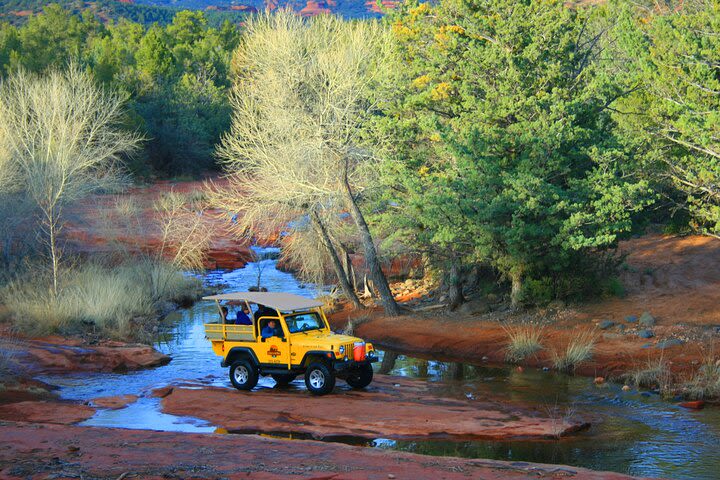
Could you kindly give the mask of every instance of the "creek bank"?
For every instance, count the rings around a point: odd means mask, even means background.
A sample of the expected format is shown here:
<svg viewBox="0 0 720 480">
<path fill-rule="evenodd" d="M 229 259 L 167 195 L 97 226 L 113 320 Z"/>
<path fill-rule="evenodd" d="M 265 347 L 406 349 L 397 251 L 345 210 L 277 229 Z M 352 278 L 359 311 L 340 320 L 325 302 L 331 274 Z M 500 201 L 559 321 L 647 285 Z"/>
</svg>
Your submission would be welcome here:
<svg viewBox="0 0 720 480">
<path fill-rule="evenodd" d="M 331 327 L 340 332 L 353 318 L 362 318 L 354 326 L 354 334 L 371 342 L 378 347 L 401 352 L 412 355 L 480 365 L 505 363 L 506 347 L 508 343 L 508 334 L 505 328 L 512 328 L 514 323 L 450 313 L 442 314 L 408 314 L 398 318 L 386 317 L 378 310 L 353 312 L 346 308 L 329 316 Z M 671 372 L 678 374 L 690 374 L 704 361 L 702 348 L 690 343 L 681 344 L 675 343 L 662 345 L 658 348 L 647 340 L 633 335 L 609 335 L 597 334 L 592 358 L 576 366 L 575 373 L 594 378 L 598 376 L 615 379 L 644 367 L 654 360 L 663 359 Z M 522 361 L 522 365 L 539 368 L 552 368 L 552 351 L 561 351 L 577 334 L 578 330 L 590 328 L 587 324 L 571 321 L 561 321 L 543 326 L 543 350 Z M 655 328 L 659 332 L 674 328 L 660 326 Z M 716 344 L 720 347 L 720 342 L 713 342 L 706 347 Z"/>
<path fill-rule="evenodd" d="M 195 416 L 230 431 L 254 432 L 258 431 L 306 434 L 318 438 L 349 436 L 368 438 L 432 438 L 502 440 L 558 438 L 588 428 L 589 424 L 580 420 L 549 416 L 522 406 L 516 406 L 509 403 L 445 398 L 429 392 L 426 382 L 382 375 L 377 375 L 372 384 L 364 390 L 351 390 L 338 385 L 333 393 L 320 399 L 292 386 L 286 389 L 262 389 L 248 393 L 225 388 L 203 387 L 165 389 L 157 394 L 162 397 L 162 412 L 180 416 Z"/>
<path fill-rule="evenodd" d="M 545 478 L 551 479 L 572 478 L 594 480 L 617 480 L 633 478 L 619 473 L 593 471 L 582 468 L 531 463 L 430 456 L 311 441 L 281 440 L 253 435 L 208 435 L 6 422 L 0 424 L 0 433 L 6 446 L 0 450 L 0 478 L 22 479 L 47 473 L 76 478 L 140 478 L 151 479 L 174 478 L 253 478 L 276 479 L 282 478 L 343 479 L 460 479 L 511 480 Z"/>
<path fill-rule="evenodd" d="M 89 344 L 79 339 L 54 336 L 40 338 L 18 339 L 11 342 L 0 342 L 0 348 L 7 351 L 17 369 L 21 369 L 23 374 L 31 376 L 52 373 L 95 372 L 119 372 L 161 366 L 170 362 L 171 358 L 157 351 L 152 346 L 114 341 L 101 341 L 94 344 Z"/>
</svg>

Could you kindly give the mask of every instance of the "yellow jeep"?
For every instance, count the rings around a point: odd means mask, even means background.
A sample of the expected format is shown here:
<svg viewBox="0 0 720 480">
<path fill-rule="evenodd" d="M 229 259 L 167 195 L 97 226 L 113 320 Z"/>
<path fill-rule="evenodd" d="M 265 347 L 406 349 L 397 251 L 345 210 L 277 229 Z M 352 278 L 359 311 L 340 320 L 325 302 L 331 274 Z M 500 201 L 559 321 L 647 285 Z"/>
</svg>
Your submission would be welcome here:
<svg viewBox="0 0 720 480">
<path fill-rule="evenodd" d="M 378 361 L 373 345 L 355 337 L 332 333 L 322 307 L 322 302 L 292 294 L 272 292 L 235 292 L 204 297 L 205 300 L 215 300 L 220 314 L 220 323 L 205 324 L 206 338 L 211 341 L 214 352 L 223 358 L 221 365 L 229 368 L 229 376 L 234 387 L 241 390 L 251 390 L 257 383 L 260 375 L 271 376 L 278 384 L 285 385 L 303 373 L 307 389 L 312 393 L 318 395 L 329 393 L 334 387 L 337 378 L 344 379 L 352 388 L 363 388 L 371 383 L 373 376 L 372 363 Z M 230 324 L 223 314 L 221 302 L 227 302 L 232 305 L 246 305 L 249 312 L 251 303 L 258 305 L 258 311 L 254 315 L 250 313 L 250 325 Z"/>
</svg>

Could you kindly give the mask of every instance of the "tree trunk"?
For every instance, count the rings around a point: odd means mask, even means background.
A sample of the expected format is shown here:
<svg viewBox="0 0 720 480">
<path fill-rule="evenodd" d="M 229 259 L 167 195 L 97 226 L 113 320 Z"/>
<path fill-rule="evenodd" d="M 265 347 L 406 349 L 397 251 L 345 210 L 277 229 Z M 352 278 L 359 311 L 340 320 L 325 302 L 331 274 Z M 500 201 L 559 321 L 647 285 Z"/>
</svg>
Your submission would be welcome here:
<svg viewBox="0 0 720 480">
<path fill-rule="evenodd" d="M 519 309 L 520 305 L 522 286 L 522 274 L 518 272 L 512 272 L 510 275 L 512 284 L 511 289 L 511 296 L 510 294 L 511 302 L 511 307 L 514 309 Z"/>
<path fill-rule="evenodd" d="M 449 307 L 451 311 L 456 309 L 466 301 L 463 294 L 463 283 L 460 274 L 460 270 L 456 262 L 452 262 L 448 280 L 449 289 L 448 293 L 449 301 Z"/>
<path fill-rule="evenodd" d="M 355 309 L 361 309 L 363 306 L 349 282 L 337 252 L 329 236 L 325 227 L 321 221 L 317 213 L 313 211 L 311 214 L 312 221 L 314 226 L 329 254 L 332 262 L 334 271 L 346 297 L 351 301 Z"/>
<path fill-rule="evenodd" d="M 381 303 L 386 314 L 390 316 L 400 316 L 400 310 L 393 296 L 386 278 L 382 271 L 376 248 L 375 247 L 371 233 L 363 215 L 357 204 L 346 176 L 343 182 L 344 192 L 350 213 L 358 228 L 363 246 L 365 254 L 366 261 L 370 271 L 371 278 L 379 294 Z"/>
<path fill-rule="evenodd" d="M 58 285 L 60 254 L 57 244 L 57 221 L 56 221 L 54 209 L 50 209 L 46 215 L 47 226 L 48 230 L 52 272 L 52 281 L 53 279 L 52 290 L 53 296 L 57 298 L 59 289 Z"/>
<path fill-rule="evenodd" d="M 387 374 L 395 368 L 395 364 L 398 354 L 394 352 L 389 351 L 385 351 L 380 367 L 378 371 L 379 374 Z"/>
</svg>

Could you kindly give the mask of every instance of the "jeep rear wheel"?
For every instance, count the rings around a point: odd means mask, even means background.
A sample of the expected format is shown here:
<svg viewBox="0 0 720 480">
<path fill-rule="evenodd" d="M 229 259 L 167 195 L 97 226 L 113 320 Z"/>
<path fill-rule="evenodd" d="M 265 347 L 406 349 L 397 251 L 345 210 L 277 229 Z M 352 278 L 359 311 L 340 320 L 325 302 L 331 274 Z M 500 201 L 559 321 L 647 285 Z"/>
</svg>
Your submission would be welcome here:
<svg viewBox="0 0 720 480">
<path fill-rule="evenodd" d="M 363 364 L 357 369 L 350 372 L 347 377 L 346 381 L 352 388 L 359 389 L 365 388 L 367 386 L 372 382 L 373 376 L 373 370 L 371 364 Z"/>
<path fill-rule="evenodd" d="M 326 364 L 319 362 L 315 362 L 310 364 L 305 373 L 305 382 L 308 390 L 315 395 L 323 395 L 332 391 L 335 385 L 335 375 L 330 370 Z"/>
<path fill-rule="evenodd" d="M 258 370 L 253 363 L 246 360 L 239 360 L 232 363 L 230 367 L 229 374 L 231 382 L 236 389 L 243 390 L 250 390 L 255 387 L 258 382 Z"/>
<path fill-rule="evenodd" d="M 278 386 L 286 386 L 296 378 L 296 375 L 292 374 L 272 374 L 271 376 L 275 381 Z"/>
</svg>

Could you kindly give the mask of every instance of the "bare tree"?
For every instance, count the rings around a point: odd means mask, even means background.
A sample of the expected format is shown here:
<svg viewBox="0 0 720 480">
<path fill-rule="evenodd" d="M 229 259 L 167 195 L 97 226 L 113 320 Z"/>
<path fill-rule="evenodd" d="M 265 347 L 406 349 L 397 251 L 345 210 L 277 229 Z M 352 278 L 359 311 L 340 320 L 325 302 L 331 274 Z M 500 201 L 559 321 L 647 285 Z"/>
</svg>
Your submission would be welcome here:
<svg viewBox="0 0 720 480">
<path fill-rule="evenodd" d="M 233 64 L 235 75 L 231 99 L 234 112 L 231 130 L 223 139 L 218 154 L 228 175 L 229 186 L 214 189 L 213 198 L 223 209 L 239 213 L 237 229 L 246 234 L 257 231 L 272 233 L 288 228 L 288 224 L 302 218 L 310 222 L 314 233 L 326 251 L 343 290 L 354 303 L 360 305 L 348 280 L 326 220 L 348 211 L 358 230 L 373 279 L 387 314 L 397 315 L 399 311 L 380 266 L 377 251 L 366 221 L 358 205 L 358 199 L 372 178 L 373 154 L 360 147 L 361 126 L 372 105 L 370 92 L 389 49 L 384 29 L 376 22 L 346 22 L 330 15 L 305 20 L 288 11 L 263 14 L 248 22 L 244 41 L 234 55 Z"/>
<path fill-rule="evenodd" d="M 57 239 L 63 227 L 63 209 L 65 205 L 105 186 L 116 183 L 121 177 L 120 162 L 121 157 L 134 151 L 142 140 L 138 135 L 118 128 L 123 118 L 124 97 L 96 86 L 87 73 L 72 65 L 67 71 L 53 71 L 43 76 L 37 76 L 24 72 L 17 72 L 0 85 L 0 135 L 6 153 L 3 167 L 7 167 L 4 180 L 0 181 L 6 192 L 23 189 L 40 211 L 40 224 L 49 248 L 52 269 L 53 293 L 57 295 L 61 250 Z"/>
</svg>

